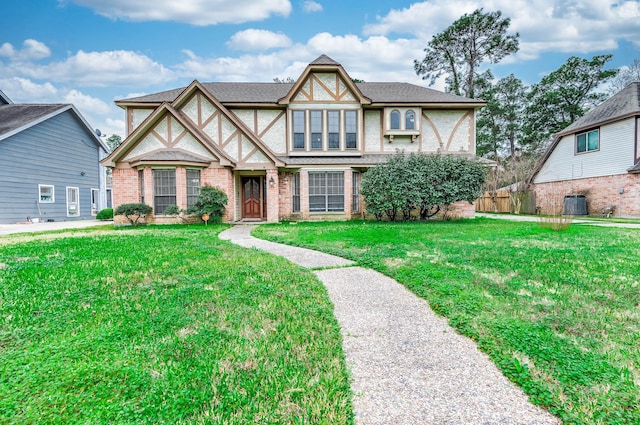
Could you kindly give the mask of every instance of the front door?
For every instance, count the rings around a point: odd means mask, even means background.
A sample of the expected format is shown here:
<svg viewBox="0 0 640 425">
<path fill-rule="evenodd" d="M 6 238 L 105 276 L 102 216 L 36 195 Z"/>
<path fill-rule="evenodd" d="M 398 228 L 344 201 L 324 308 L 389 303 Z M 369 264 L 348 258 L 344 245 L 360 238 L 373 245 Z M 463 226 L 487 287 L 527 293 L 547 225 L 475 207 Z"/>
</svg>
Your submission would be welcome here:
<svg viewBox="0 0 640 425">
<path fill-rule="evenodd" d="M 258 176 L 254 177 L 242 177 L 243 195 L 243 218 L 262 218 L 262 195 L 261 191 L 262 185 L 261 183 L 262 177 Z"/>
</svg>

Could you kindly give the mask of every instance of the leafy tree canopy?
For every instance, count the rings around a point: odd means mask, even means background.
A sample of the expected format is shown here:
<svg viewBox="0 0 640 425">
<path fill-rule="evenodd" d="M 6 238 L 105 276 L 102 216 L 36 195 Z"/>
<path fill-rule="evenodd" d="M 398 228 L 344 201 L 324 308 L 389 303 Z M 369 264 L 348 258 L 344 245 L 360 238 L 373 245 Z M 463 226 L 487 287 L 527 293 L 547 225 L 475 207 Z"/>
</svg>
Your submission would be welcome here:
<svg viewBox="0 0 640 425">
<path fill-rule="evenodd" d="M 476 94 L 475 90 L 479 81 L 488 79 L 490 75 L 480 73 L 479 69 L 482 62 L 498 63 L 506 56 L 517 51 L 519 47 L 519 34 L 507 35 L 510 22 L 510 18 L 503 18 L 500 11 L 484 13 L 482 9 L 478 9 L 470 14 L 465 14 L 442 32 L 435 35 L 424 50 L 425 56 L 422 61 L 414 60 L 414 68 L 417 74 L 434 84 L 437 78 L 446 74 L 447 90 L 455 94 L 473 98 Z"/>
<path fill-rule="evenodd" d="M 571 57 L 558 69 L 543 77 L 539 83 L 533 85 L 528 96 L 528 105 L 525 112 L 527 120 L 524 130 L 525 137 L 524 144 L 530 152 L 539 150 L 545 146 L 553 134 L 558 132 L 572 123 L 589 110 L 607 98 L 607 94 L 595 90 L 618 73 L 616 69 L 604 70 L 606 64 L 613 56 L 609 54 L 595 56 L 590 60 L 577 57 Z"/>
</svg>

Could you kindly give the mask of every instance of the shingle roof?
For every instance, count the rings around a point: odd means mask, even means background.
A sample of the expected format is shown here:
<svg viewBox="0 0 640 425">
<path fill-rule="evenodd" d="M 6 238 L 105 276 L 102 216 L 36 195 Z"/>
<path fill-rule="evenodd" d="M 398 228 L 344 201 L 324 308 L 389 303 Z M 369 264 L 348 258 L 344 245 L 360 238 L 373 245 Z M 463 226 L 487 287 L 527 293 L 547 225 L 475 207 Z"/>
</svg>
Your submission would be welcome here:
<svg viewBox="0 0 640 425">
<path fill-rule="evenodd" d="M 6 105 L 0 105 L 0 136 L 19 129 L 52 113 L 61 109 L 70 107 L 70 105 L 62 104 L 8 104 Z"/>
<path fill-rule="evenodd" d="M 640 114 L 640 82 L 635 82 L 630 84 L 607 100 L 590 111 L 560 132 L 558 136 L 569 134 L 584 129 L 597 126 L 602 123 L 612 121 L 636 114 Z"/>
<path fill-rule="evenodd" d="M 330 65 L 339 66 L 340 64 L 331 58 L 324 54 L 323 54 L 310 63 L 310 65 Z"/>
<path fill-rule="evenodd" d="M 398 104 L 407 103 L 449 103 L 482 104 L 482 101 L 466 98 L 408 83 L 382 82 L 366 82 L 355 84 L 363 95 L 371 99 L 373 103 L 394 103 Z M 251 103 L 276 104 L 278 100 L 286 96 L 292 87 L 294 83 L 249 83 L 227 82 L 211 82 L 202 84 L 212 95 L 222 103 Z M 138 97 L 120 100 L 117 102 L 130 103 L 151 103 L 172 102 L 186 87 L 175 89 Z"/>
</svg>

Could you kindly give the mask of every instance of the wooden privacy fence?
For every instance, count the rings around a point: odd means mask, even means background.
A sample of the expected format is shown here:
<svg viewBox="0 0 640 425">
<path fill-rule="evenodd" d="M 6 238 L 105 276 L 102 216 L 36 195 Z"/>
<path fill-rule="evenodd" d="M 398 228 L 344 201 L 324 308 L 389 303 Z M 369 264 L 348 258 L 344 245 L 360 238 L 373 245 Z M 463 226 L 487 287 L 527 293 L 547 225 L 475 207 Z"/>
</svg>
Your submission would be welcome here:
<svg viewBox="0 0 640 425">
<path fill-rule="evenodd" d="M 488 212 L 511 213 L 515 213 L 515 207 L 518 202 L 520 203 L 520 209 L 519 213 L 526 214 L 536 214 L 535 191 L 522 191 L 512 192 L 505 190 L 500 190 L 493 192 L 484 192 L 483 196 L 477 199 L 475 203 L 476 212 Z"/>
</svg>

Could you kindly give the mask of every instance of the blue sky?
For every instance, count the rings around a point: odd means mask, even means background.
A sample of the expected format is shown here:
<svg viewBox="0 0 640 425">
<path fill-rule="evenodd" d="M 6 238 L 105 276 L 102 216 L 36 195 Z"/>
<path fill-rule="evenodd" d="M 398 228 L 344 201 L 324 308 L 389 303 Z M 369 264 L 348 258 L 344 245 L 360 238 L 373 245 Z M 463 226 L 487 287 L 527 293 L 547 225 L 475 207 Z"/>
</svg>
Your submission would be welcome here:
<svg viewBox="0 0 640 425">
<path fill-rule="evenodd" d="M 404 81 L 427 86 L 413 71 L 413 59 L 420 59 L 429 40 L 463 14 L 482 7 L 486 11 L 502 10 L 503 16 L 511 18 L 511 31 L 520 33 L 520 51 L 490 68 L 498 78 L 513 73 L 527 84 L 535 83 L 545 74 L 558 68 L 570 56 L 590 57 L 605 53 L 613 54 L 612 69 L 628 65 L 640 55 L 640 0 L 431 0 L 425 1 L 337 0 L 0 0 L 1 29 L 0 36 L 0 88 L 16 103 L 74 103 L 93 127 L 100 128 L 103 133 L 124 135 L 124 112 L 113 104 L 114 100 L 183 86 L 195 79 L 202 81 L 270 81 L 274 78 L 298 77 L 308 63 L 324 52 L 341 63 L 352 77 L 370 81 Z M 440 80 L 433 88 L 444 89 Z"/>
</svg>

